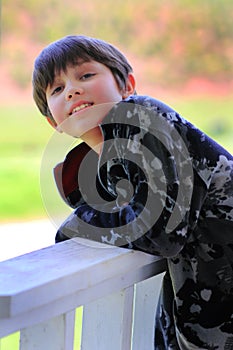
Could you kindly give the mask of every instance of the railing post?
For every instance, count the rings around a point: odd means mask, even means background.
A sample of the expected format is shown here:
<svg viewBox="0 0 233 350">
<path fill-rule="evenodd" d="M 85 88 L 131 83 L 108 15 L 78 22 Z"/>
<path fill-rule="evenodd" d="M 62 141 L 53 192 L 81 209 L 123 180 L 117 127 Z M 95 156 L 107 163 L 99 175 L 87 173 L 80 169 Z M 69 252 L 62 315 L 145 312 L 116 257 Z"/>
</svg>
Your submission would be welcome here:
<svg viewBox="0 0 233 350">
<path fill-rule="evenodd" d="M 21 330 L 20 341 L 20 350 L 43 350 L 47 349 L 52 350 L 73 350 L 74 332 L 75 314 L 75 310 L 51 319 L 49 321 L 30 327 Z"/>
<path fill-rule="evenodd" d="M 132 286 L 121 291 L 95 301 L 85 306 L 83 312 L 82 341 L 81 350 L 88 350 L 99 349 L 104 350 L 131 350 L 132 330 L 133 304 L 134 296 L 134 287 Z"/>
<path fill-rule="evenodd" d="M 155 315 L 162 281 L 164 273 L 157 275 L 136 284 L 135 287 L 134 317 L 133 325 L 132 350 L 144 349 L 149 350 L 153 350 L 154 348 L 153 344 L 154 338 L 154 329 Z"/>
</svg>

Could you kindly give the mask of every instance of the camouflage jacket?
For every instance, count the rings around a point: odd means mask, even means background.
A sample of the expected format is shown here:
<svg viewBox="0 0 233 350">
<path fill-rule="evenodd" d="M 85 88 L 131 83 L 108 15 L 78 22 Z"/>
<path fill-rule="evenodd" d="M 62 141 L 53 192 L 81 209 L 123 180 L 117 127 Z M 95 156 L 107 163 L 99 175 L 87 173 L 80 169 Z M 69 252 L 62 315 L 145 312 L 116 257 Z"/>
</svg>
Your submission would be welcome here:
<svg viewBox="0 0 233 350">
<path fill-rule="evenodd" d="M 222 350 L 233 349 L 233 157 L 219 145 L 169 107 L 157 100 L 146 96 L 132 96 L 117 104 L 108 114 L 101 125 L 104 141 L 100 157 L 83 142 L 70 152 L 56 174 L 62 197 L 74 210 L 57 232 L 56 242 L 77 236 L 138 250 L 167 258 L 168 270 L 164 278 L 156 317 L 155 336 L 155 349 L 180 349 L 184 350 L 201 349 Z"/>
</svg>

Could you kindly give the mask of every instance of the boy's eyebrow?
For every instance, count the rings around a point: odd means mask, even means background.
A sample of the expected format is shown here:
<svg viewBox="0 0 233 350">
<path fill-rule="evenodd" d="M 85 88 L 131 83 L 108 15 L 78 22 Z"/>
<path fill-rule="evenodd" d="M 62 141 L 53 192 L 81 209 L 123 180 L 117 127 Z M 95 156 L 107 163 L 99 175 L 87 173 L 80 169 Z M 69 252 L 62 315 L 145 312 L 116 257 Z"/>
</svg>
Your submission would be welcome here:
<svg viewBox="0 0 233 350">
<path fill-rule="evenodd" d="M 73 67 L 76 66 L 80 67 L 86 63 L 91 62 L 91 60 L 86 60 L 78 58 L 76 61 L 71 62 L 67 62 L 65 66 L 64 67 L 56 68 L 55 67 L 54 74 L 54 79 L 61 74 L 62 71 L 66 72 L 66 71 L 69 66 Z"/>
<path fill-rule="evenodd" d="M 45 91 L 51 90 L 55 85 L 60 85 L 58 84 L 62 83 L 60 77 L 60 73 L 54 73 L 54 77 L 53 80 L 50 81 L 47 86 Z"/>
<path fill-rule="evenodd" d="M 52 81 L 48 84 L 47 88 L 51 88 L 52 87 L 56 84 L 60 84 L 59 83 L 60 76 L 62 71 L 66 72 L 66 69 L 69 65 L 72 66 L 76 66 L 76 65 L 80 67 L 86 63 L 91 62 L 91 58 L 90 60 L 86 60 L 79 58 L 76 61 L 72 62 L 66 64 L 66 68 L 65 69 L 62 68 L 58 69 L 55 68 L 54 72 L 54 76 Z"/>
<path fill-rule="evenodd" d="M 54 74 L 54 78 L 48 85 L 48 87 L 51 87 L 56 84 L 59 84 L 60 80 L 60 73 L 56 73 Z"/>
</svg>

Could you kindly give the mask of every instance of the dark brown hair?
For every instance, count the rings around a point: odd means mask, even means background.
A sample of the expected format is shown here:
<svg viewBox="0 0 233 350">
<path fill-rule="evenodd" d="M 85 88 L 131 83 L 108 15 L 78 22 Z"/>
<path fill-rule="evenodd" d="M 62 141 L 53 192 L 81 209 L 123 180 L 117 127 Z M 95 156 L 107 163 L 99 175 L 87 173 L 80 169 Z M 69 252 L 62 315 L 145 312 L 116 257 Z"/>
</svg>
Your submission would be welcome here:
<svg viewBox="0 0 233 350">
<path fill-rule="evenodd" d="M 70 35 L 52 43 L 43 50 L 35 60 L 32 83 L 33 85 L 33 97 L 37 106 L 42 114 L 46 116 L 52 117 L 47 104 L 46 95 L 46 90 L 49 85 L 52 85 L 55 77 L 55 73 L 65 70 L 68 64 L 75 65 L 79 61 L 88 61 L 93 60 L 103 64 L 108 67 L 111 71 L 120 89 L 125 88 L 129 72 L 132 72 L 132 68 L 124 55 L 114 46 L 102 40 L 80 35 Z"/>
</svg>

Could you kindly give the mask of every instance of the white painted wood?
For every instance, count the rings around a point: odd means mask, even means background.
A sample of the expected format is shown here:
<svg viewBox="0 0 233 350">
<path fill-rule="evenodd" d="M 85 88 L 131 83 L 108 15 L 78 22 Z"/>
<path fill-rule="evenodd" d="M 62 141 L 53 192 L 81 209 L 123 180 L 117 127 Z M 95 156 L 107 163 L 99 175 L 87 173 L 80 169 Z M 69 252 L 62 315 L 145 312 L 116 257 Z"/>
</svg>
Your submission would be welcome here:
<svg viewBox="0 0 233 350">
<path fill-rule="evenodd" d="M 74 330 L 75 314 L 75 310 L 66 314 L 61 315 L 46 322 L 38 324 L 38 325 L 21 330 L 20 339 L 20 350 L 43 350 L 47 349 L 52 350 L 73 350 Z"/>
<path fill-rule="evenodd" d="M 133 314 L 135 290 L 133 284 L 132 286 L 128 288 L 124 291 L 125 293 L 124 303 L 123 308 L 122 331 L 121 340 L 121 350 L 129 349 L 130 350 L 131 349 L 132 335 Z"/>
<path fill-rule="evenodd" d="M 28 339 L 42 338 L 43 329 L 48 334 L 57 333 L 57 329 L 63 328 L 63 339 L 73 339 L 73 335 L 64 337 L 64 332 L 70 330 L 66 327 L 67 321 L 67 316 L 61 316 L 82 305 L 86 305 L 84 313 L 93 317 L 93 313 L 88 311 L 92 307 L 96 308 L 99 302 L 103 304 L 103 317 L 100 326 L 103 331 L 105 323 L 111 325 L 110 321 L 114 322 L 114 318 L 107 318 L 107 314 L 116 314 L 115 325 L 120 333 L 118 349 L 130 349 L 131 329 L 132 319 L 133 285 L 165 270 L 165 261 L 150 255 L 134 251 L 98 243 L 79 238 L 71 240 L 0 263 L 0 338 L 23 328 L 21 339 L 21 350 L 27 350 L 26 346 Z M 40 348 L 54 350 L 48 346 L 44 347 Z M 64 349 L 69 350 L 69 344 Z M 109 349 L 113 350 L 112 343 Z M 92 334 L 92 338 L 97 335 Z M 112 312 L 111 308 L 116 311 Z"/>
<path fill-rule="evenodd" d="M 74 239 L 0 263 L 0 338 L 21 328 L 39 323 L 88 303 L 94 300 L 128 287 L 164 270 L 164 261 L 145 253 L 95 243 L 82 239 Z"/>
<path fill-rule="evenodd" d="M 152 350 L 154 349 L 153 342 L 154 336 L 154 332 L 155 314 L 162 282 L 164 274 L 160 274 L 150 278 L 135 285 L 135 295 L 134 312 L 133 329 L 132 346 L 132 350 L 137 350 L 141 349 Z"/>
<path fill-rule="evenodd" d="M 132 286 L 117 293 L 109 295 L 107 297 L 99 299 L 85 306 L 83 312 L 83 322 L 82 341 L 81 350 L 87 350 L 99 349 L 104 350 L 131 350 L 132 328 L 133 305 L 134 295 L 134 288 Z"/>
</svg>

